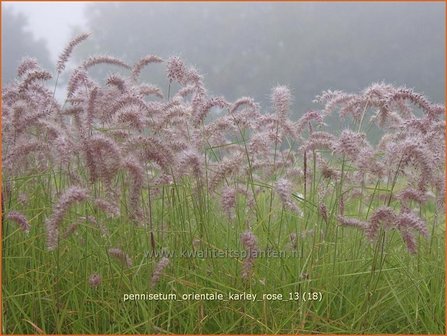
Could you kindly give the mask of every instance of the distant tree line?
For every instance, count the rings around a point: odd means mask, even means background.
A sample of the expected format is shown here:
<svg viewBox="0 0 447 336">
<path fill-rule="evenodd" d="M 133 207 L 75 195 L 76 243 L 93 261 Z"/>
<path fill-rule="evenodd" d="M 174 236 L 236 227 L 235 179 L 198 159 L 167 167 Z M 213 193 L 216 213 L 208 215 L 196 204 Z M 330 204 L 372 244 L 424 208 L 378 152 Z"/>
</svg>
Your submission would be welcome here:
<svg viewBox="0 0 447 336">
<path fill-rule="evenodd" d="M 49 52 L 46 45 L 46 41 L 42 39 L 37 40 L 28 28 L 28 24 L 26 16 L 20 13 L 15 13 L 11 8 L 2 8 L 2 81 L 5 83 L 10 82 L 16 77 L 16 69 L 23 57 L 28 56 L 36 58 L 42 66 L 52 69 L 53 65 L 51 64 Z"/>
<path fill-rule="evenodd" d="M 251 96 L 264 105 L 268 105 L 270 88 L 278 84 L 289 85 L 295 98 L 293 110 L 297 116 L 316 106 L 312 104 L 313 98 L 323 90 L 330 89 L 357 91 L 376 81 L 383 81 L 398 85 L 406 85 L 424 93 L 436 102 L 444 103 L 444 63 L 445 55 L 444 16 L 442 4 L 426 3 L 349 3 L 208 3 L 90 3 L 86 5 L 87 27 L 75 27 L 74 32 L 89 31 L 95 35 L 76 52 L 75 57 L 79 60 L 91 54 L 112 54 L 132 63 L 148 54 L 155 54 L 165 58 L 177 54 L 189 63 L 194 64 L 205 77 L 206 86 L 216 95 L 223 95 L 230 101 L 242 96 Z M 2 24 L 3 28 L 3 81 L 14 79 L 15 68 L 24 55 L 34 56 L 46 67 L 53 69 L 55 65 L 50 65 L 49 54 L 44 41 L 35 39 L 27 27 L 26 17 L 3 8 Z M 162 67 L 155 66 L 145 70 L 141 78 L 166 88 Z M 102 76 L 117 70 L 103 66 L 96 74 Z"/>
<path fill-rule="evenodd" d="M 407 85 L 425 93 L 435 101 L 444 102 L 444 21 L 442 5 L 416 3 L 408 4 L 392 3 L 382 4 L 258 3 L 254 4 L 222 3 L 201 4 L 157 3 L 90 3 L 86 10 L 88 30 L 93 32 L 95 36 L 83 52 L 110 53 L 131 62 L 147 54 L 156 54 L 162 57 L 168 57 L 177 54 L 196 66 L 204 75 L 208 87 L 217 94 L 223 94 L 230 100 L 249 95 L 267 105 L 270 88 L 278 83 L 290 86 L 295 97 L 296 108 L 300 110 L 312 107 L 312 99 L 323 90 L 330 88 L 357 91 L 376 81 L 384 81 L 399 85 Z M 147 71 L 151 75 L 146 79 L 154 81 L 157 69 Z"/>
</svg>

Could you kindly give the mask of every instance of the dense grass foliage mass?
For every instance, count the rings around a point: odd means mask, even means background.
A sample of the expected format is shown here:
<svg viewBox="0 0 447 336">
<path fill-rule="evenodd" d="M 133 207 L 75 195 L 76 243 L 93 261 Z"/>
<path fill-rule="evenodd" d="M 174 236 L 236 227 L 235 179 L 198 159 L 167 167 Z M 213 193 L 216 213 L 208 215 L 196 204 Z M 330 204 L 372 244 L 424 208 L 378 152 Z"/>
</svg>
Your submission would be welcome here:
<svg viewBox="0 0 447 336">
<path fill-rule="evenodd" d="M 165 60 L 150 54 L 132 66 L 112 56 L 90 57 L 70 73 L 65 102 L 57 101 L 47 82 L 54 77 L 31 58 L 24 59 L 17 71 L 17 80 L 2 91 L 3 169 L 3 324 L 5 333 L 331 333 L 445 333 L 444 226 L 444 106 L 433 104 L 424 96 L 406 88 L 377 83 L 356 94 L 328 90 L 316 98 L 322 109 L 305 112 L 296 120 L 290 119 L 293 97 L 288 87 L 277 86 L 271 92 L 271 112 L 264 111 L 248 96 L 233 102 L 208 94 L 201 74 L 177 57 Z M 139 81 L 140 73 L 153 66 L 166 66 L 166 90 Z M 90 36 L 84 33 L 71 41 L 57 63 L 54 88 L 74 48 Z M 102 84 L 90 78 L 89 69 L 103 64 L 119 67 L 124 71 L 109 75 Z M 324 121 L 334 113 L 350 127 L 335 131 Z M 381 129 L 381 140 L 376 144 L 369 143 L 367 134 L 372 127 Z M 160 299 L 128 300 L 133 293 L 160 295 Z M 224 294 L 224 300 L 193 296 L 208 293 Z M 241 298 L 232 300 L 232 294 L 241 294 Z M 257 300 L 244 299 L 256 293 Z M 160 294 L 174 294 L 168 299 Z"/>
</svg>

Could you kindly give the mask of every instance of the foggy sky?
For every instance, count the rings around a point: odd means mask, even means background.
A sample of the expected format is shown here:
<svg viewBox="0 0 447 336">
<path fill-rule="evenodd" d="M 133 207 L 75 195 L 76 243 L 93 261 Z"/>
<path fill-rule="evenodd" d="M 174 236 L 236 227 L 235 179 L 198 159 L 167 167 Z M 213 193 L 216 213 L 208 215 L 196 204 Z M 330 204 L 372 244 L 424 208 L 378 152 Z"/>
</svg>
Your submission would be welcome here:
<svg viewBox="0 0 447 336">
<path fill-rule="evenodd" d="M 32 32 L 37 39 L 41 38 L 46 40 L 48 49 L 49 49 L 52 61 L 56 61 L 59 54 L 71 36 L 73 27 L 77 26 L 81 26 L 85 23 L 84 16 L 84 12 L 85 4 L 81 2 L 2 2 L 2 7 L 7 8 L 12 8 L 17 13 L 22 13 L 26 15 L 28 20 L 28 30 Z"/>
<path fill-rule="evenodd" d="M 369 40 L 377 45 L 377 40 L 385 35 L 390 36 L 393 43 L 388 45 L 383 45 L 383 50 L 379 50 L 382 55 L 386 55 L 385 61 L 399 67 L 402 60 L 413 51 L 399 41 L 392 38 L 395 33 L 401 28 L 400 24 L 405 21 L 408 13 L 412 13 L 414 18 L 414 6 L 420 9 L 427 9 L 424 18 L 428 16 L 427 25 L 422 22 L 415 22 L 418 27 L 418 31 L 427 35 L 430 20 L 443 20 L 443 28 L 446 20 L 443 16 L 445 4 L 441 3 L 414 4 L 408 3 L 392 3 L 388 4 L 378 3 L 339 3 L 335 4 L 317 3 L 313 5 L 298 3 L 277 4 L 245 3 L 229 3 L 224 5 L 234 7 L 234 19 L 242 23 L 245 19 L 245 13 L 252 6 L 263 6 L 268 10 L 269 6 L 283 6 L 283 11 L 275 12 L 286 16 L 288 6 L 302 6 L 304 11 L 311 6 L 314 11 L 320 8 L 332 8 L 339 13 L 344 13 L 343 20 L 348 20 L 335 25 L 322 21 L 312 22 L 302 26 L 298 24 L 290 29 L 308 30 L 309 41 L 289 41 L 287 36 L 277 36 L 277 43 L 278 49 L 297 44 L 297 52 L 302 53 L 309 44 L 312 48 L 316 46 L 309 43 L 313 38 L 313 29 L 324 27 L 328 33 L 337 36 L 338 29 L 350 25 L 350 10 L 356 6 L 368 6 L 372 9 L 382 8 L 386 12 L 386 6 L 401 6 L 401 14 L 397 17 L 392 19 L 387 16 L 380 16 L 377 11 L 372 11 L 369 24 L 374 27 L 366 36 L 358 38 L 355 33 L 356 27 L 353 25 L 352 44 L 361 43 L 368 47 Z M 45 41 L 53 63 L 73 33 L 74 28 L 83 31 L 89 31 L 86 22 L 85 9 L 88 3 L 34 2 L 3 2 L 2 7 L 11 8 L 26 15 L 28 19 L 27 29 L 38 39 L 42 37 Z M 416 87 L 421 91 L 432 96 L 438 102 L 442 102 L 445 98 L 443 97 L 444 87 L 439 88 L 439 82 L 445 86 L 444 77 L 444 63 L 439 61 L 445 59 L 445 29 L 429 32 L 434 40 L 424 52 L 428 55 L 433 55 L 413 64 L 411 70 L 414 80 L 410 85 L 417 85 L 418 75 L 422 77 L 429 71 L 437 76 L 436 89 L 426 86 Z M 349 45 L 350 37 L 340 36 L 340 41 L 333 41 L 333 45 L 329 46 L 325 45 L 318 46 L 319 50 L 311 50 L 315 56 L 311 65 L 317 70 L 324 67 L 324 58 L 318 58 L 324 55 L 328 47 L 334 49 L 339 48 L 340 56 L 345 63 L 357 64 L 364 61 L 364 73 L 371 73 L 371 81 L 386 80 L 382 64 L 369 64 L 368 59 L 359 61 L 359 56 L 355 54 L 350 55 L 342 54 L 348 50 L 358 50 Z M 226 94 L 225 89 L 218 87 L 217 83 L 222 82 L 222 75 L 228 70 L 224 68 L 219 68 L 220 64 L 211 64 L 214 60 L 205 56 L 203 60 L 187 59 L 201 70 L 209 80 L 211 89 L 217 94 Z M 173 55 L 188 55 L 187 46 L 168 40 L 164 43 L 173 49 L 160 51 L 149 47 L 158 44 L 144 40 L 144 32 L 132 31 L 132 25 L 127 22 L 123 24 L 129 31 L 124 32 L 131 38 L 138 37 L 148 45 L 147 53 L 152 53 L 165 57 Z M 298 93 L 305 90 L 310 78 L 299 78 L 303 86 L 297 86 L 295 82 L 289 83 L 283 78 L 290 78 L 290 73 L 294 69 L 284 69 L 280 71 L 276 70 L 262 79 L 270 87 L 277 84 L 295 85 L 290 89 Z M 307 88 L 308 92 L 305 99 L 309 101 L 323 89 L 353 89 L 349 84 L 349 70 L 340 80 L 340 87 L 332 87 L 334 81 L 325 83 L 324 78 L 321 74 L 312 80 L 317 82 L 321 80 L 321 85 L 315 85 Z M 148 10 L 152 6 L 166 6 L 167 10 L 181 6 L 194 6 L 202 9 L 197 12 L 199 22 L 207 15 L 209 9 L 219 5 L 215 3 L 201 3 L 187 4 L 172 3 L 168 4 L 152 3 L 129 3 L 129 6 L 139 6 Z M 269 29 L 261 25 L 259 30 L 252 31 L 251 37 L 246 31 L 236 32 L 242 37 L 239 41 L 240 45 L 230 46 L 231 50 L 238 50 L 241 56 L 252 42 L 243 40 L 245 34 L 249 40 L 253 35 L 261 35 L 264 29 Z M 270 90 L 264 87 L 256 92 L 243 93 L 262 100 L 268 96 Z M 252 88 L 241 78 L 234 78 L 234 86 Z M 174 29 L 183 29 L 175 25 L 179 11 L 173 11 L 172 24 L 173 34 L 177 33 Z M 405 78 L 392 78 L 392 82 L 400 85 L 407 84 Z M 413 32 L 413 36 L 407 37 L 416 41 L 414 48 L 418 48 L 420 37 Z M 114 56 L 123 57 L 107 50 L 101 50 L 101 53 L 110 54 Z M 210 38 L 205 27 L 201 33 L 204 38 Z M 210 44 L 219 45 L 220 40 L 210 40 Z M 277 17 L 277 23 L 281 25 L 281 17 Z M 427 64 L 427 60 L 433 59 L 433 64 Z M 272 50 L 266 50 L 262 53 L 269 54 Z M 371 55 L 378 52 L 378 50 L 371 50 Z M 250 66 L 256 69 L 255 61 Z M 260 82 L 253 74 L 254 81 Z M 232 62 L 234 68 L 238 60 Z M 287 51 L 292 57 L 294 52 Z M 356 87 L 358 91 L 365 87 Z M 230 92 L 230 99 L 235 99 Z M 362 57 L 369 56 L 363 52 Z M 132 59 L 127 61 L 132 62 L 136 60 Z M 263 37 L 257 36 L 257 40 Z M 249 66 L 243 65 L 249 70 Z M 9 51 L 3 50 L 4 54 Z M 327 83 L 332 84 L 329 88 Z M 273 57 L 272 66 L 275 61 Z M 338 85 L 338 80 L 334 82 Z"/>
</svg>

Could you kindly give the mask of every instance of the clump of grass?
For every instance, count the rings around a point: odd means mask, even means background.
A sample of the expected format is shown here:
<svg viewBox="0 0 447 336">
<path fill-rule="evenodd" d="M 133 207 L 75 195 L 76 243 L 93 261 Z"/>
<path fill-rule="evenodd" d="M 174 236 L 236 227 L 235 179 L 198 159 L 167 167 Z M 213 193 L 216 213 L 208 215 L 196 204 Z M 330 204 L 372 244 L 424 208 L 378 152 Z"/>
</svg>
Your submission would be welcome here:
<svg viewBox="0 0 447 336">
<path fill-rule="evenodd" d="M 3 177 L 2 200 L 6 216 L 3 221 L 4 323 L 6 333 L 284 333 L 445 333 L 443 223 L 444 178 L 444 108 L 409 89 L 377 82 L 359 93 L 325 91 L 315 100 L 323 106 L 319 111 L 308 111 L 297 120 L 290 119 L 293 98 L 289 88 L 280 85 L 272 90 L 272 112 L 267 114 L 248 96 L 229 103 L 224 97 L 209 96 L 200 73 L 175 56 L 166 61 L 167 92 L 138 79 L 144 66 L 163 66 L 164 60 L 151 54 L 132 65 L 110 56 L 92 56 L 70 73 L 65 102 L 58 102 L 47 85 L 52 75 L 28 57 L 19 66 L 16 83 L 2 90 L 3 122 Z M 283 300 L 205 302 L 174 300 L 122 302 L 125 293 L 152 293 L 156 291 L 178 295 L 193 293 L 250 293 L 283 295 Z M 126 69 L 128 75 L 111 74 L 102 86 L 89 75 L 89 68 L 104 63 Z M 74 48 L 89 36 L 85 33 L 68 43 L 54 71 L 58 79 Z M 246 251 L 245 259 L 229 253 L 225 258 L 200 257 L 198 252 L 209 249 L 216 251 Z M 337 113 L 348 127 L 337 132 L 325 124 L 329 115 Z M 376 145 L 367 138 L 372 127 L 380 128 L 383 136 Z M 263 257 L 261 252 L 284 251 L 281 257 Z"/>
</svg>

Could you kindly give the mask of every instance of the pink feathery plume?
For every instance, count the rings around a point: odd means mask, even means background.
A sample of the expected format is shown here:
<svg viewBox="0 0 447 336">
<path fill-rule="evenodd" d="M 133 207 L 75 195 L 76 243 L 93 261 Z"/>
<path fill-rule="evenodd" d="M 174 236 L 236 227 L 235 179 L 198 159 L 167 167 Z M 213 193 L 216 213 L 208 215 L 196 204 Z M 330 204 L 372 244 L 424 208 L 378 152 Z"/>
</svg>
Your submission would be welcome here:
<svg viewBox="0 0 447 336">
<path fill-rule="evenodd" d="M 307 111 L 303 116 L 298 119 L 294 125 L 295 130 L 296 134 L 300 134 L 309 123 L 314 120 L 319 124 L 323 124 L 323 116 L 320 112 L 314 111 Z"/>
<path fill-rule="evenodd" d="M 354 132 L 348 129 L 342 130 L 342 132 L 337 142 L 333 145 L 334 152 L 344 155 L 353 160 L 356 160 L 359 153 L 365 144 L 365 134 L 361 133 Z"/>
<path fill-rule="evenodd" d="M 257 240 L 255 235 L 249 230 L 241 234 L 241 242 L 247 254 L 247 255 L 243 263 L 243 266 L 241 276 L 245 281 L 250 278 L 252 274 L 255 258 L 257 257 L 258 253 Z"/>
<path fill-rule="evenodd" d="M 130 151 L 140 151 L 140 157 L 148 160 L 153 161 L 166 171 L 169 171 L 174 161 L 174 156 L 168 145 L 161 141 L 159 137 L 149 136 L 135 136 L 130 139 L 126 142 L 125 147 Z"/>
<path fill-rule="evenodd" d="M 100 285 L 102 281 L 102 277 L 97 273 L 94 273 L 90 275 L 89 279 L 89 283 L 90 287 L 94 288 L 99 286 Z"/>
<path fill-rule="evenodd" d="M 145 125 L 145 120 L 144 113 L 139 109 L 132 106 L 131 107 L 122 109 L 115 116 L 114 120 L 121 122 L 125 124 L 131 128 L 140 131 L 142 131 Z"/>
<path fill-rule="evenodd" d="M 153 85 L 143 84 L 142 84 L 137 87 L 137 89 L 139 94 L 144 96 L 148 96 L 152 95 L 157 97 L 160 98 L 165 98 L 161 89 Z"/>
<path fill-rule="evenodd" d="M 291 197 L 292 191 L 291 193 L 292 186 L 291 182 L 284 178 L 281 178 L 276 182 L 275 187 L 276 191 L 280 198 L 285 208 L 286 208 L 296 213 L 300 216 L 304 215 L 303 214 L 302 210 L 294 203 Z"/>
<path fill-rule="evenodd" d="M 133 263 L 131 258 L 119 248 L 109 248 L 108 250 L 108 254 L 113 257 L 119 260 L 122 264 L 127 266 L 128 267 L 132 267 Z"/>
<path fill-rule="evenodd" d="M 222 97 L 214 97 L 209 99 L 205 102 L 205 103 L 199 110 L 195 117 L 196 121 L 195 120 L 196 124 L 199 124 L 203 122 L 211 109 L 214 107 L 217 107 L 223 109 L 229 106 L 229 103 Z"/>
<path fill-rule="evenodd" d="M 48 80 L 52 78 L 51 74 L 47 71 L 43 70 L 33 70 L 29 72 L 28 72 L 26 77 L 23 82 L 20 83 L 18 88 L 19 92 L 23 92 L 27 90 L 34 82 L 39 81 L 44 81 Z"/>
<path fill-rule="evenodd" d="M 133 157 L 129 157 L 124 161 L 124 165 L 127 169 L 131 177 L 131 188 L 129 194 L 129 203 L 130 217 L 136 220 L 142 219 L 142 213 L 140 207 L 140 193 L 143 186 L 144 180 L 144 170 L 140 163 Z"/>
<path fill-rule="evenodd" d="M 372 240 L 376 238 L 378 234 L 381 227 L 382 222 L 386 228 L 394 227 L 398 219 L 397 215 L 392 208 L 386 206 L 382 206 L 377 208 L 369 219 L 369 224 L 366 230 L 366 234 L 369 239 Z"/>
<path fill-rule="evenodd" d="M 67 97 L 70 99 L 74 99 L 75 93 L 80 89 L 86 87 L 91 84 L 91 80 L 88 76 L 87 72 L 83 69 L 75 69 L 72 73 L 69 79 L 67 86 Z"/>
<path fill-rule="evenodd" d="M 47 238 L 47 247 L 49 251 L 56 249 L 58 244 L 59 234 L 59 227 L 63 220 L 65 214 L 68 210 L 74 203 L 84 201 L 88 196 L 88 191 L 84 188 L 76 186 L 72 186 L 63 193 L 54 209 L 53 214 L 46 220 Z"/>
<path fill-rule="evenodd" d="M 328 224 L 328 210 L 325 204 L 324 203 L 320 203 L 318 207 L 319 214 L 323 219 L 326 224 Z"/>
<path fill-rule="evenodd" d="M 320 149 L 333 149 L 333 144 L 337 141 L 335 136 L 327 132 L 313 132 L 309 138 L 303 145 L 301 149 L 306 152 L 311 150 Z"/>
<path fill-rule="evenodd" d="M 110 181 L 115 175 L 121 167 L 121 152 L 119 147 L 116 142 L 109 138 L 101 134 L 97 134 L 87 139 L 88 149 L 91 153 L 92 157 L 92 162 L 87 162 L 88 164 L 93 163 L 93 166 L 88 168 L 93 172 L 100 178 L 102 178 L 107 181 Z"/>
<path fill-rule="evenodd" d="M 196 178 L 200 178 L 203 173 L 203 163 L 200 155 L 197 151 L 192 149 L 188 149 L 183 151 L 180 156 L 177 162 L 177 166 L 179 167 L 179 172 L 181 176 L 186 174 L 189 168 L 193 173 Z"/>
<path fill-rule="evenodd" d="M 186 67 L 183 61 L 178 57 L 172 57 L 168 59 L 167 64 L 167 75 L 169 80 L 172 81 L 176 81 L 182 85 L 186 85 L 188 80 L 187 68 Z"/>
<path fill-rule="evenodd" d="M 232 210 L 235 206 L 236 202 L 236 189 L 231 187 L 226 186 L 223 190 L 222 192 L 221 201 L 222 207 L 225 212 L 229 218 L 232 218 Z"/>
<path fill-rule="evenodd" d="M 291 94 L 289 89 L 285 86 L 278 86 L 273 89 L 272 94 L 272 98 L 271 96 L 273 106 L 277 115 L 280 125 L 284 124 L 287 118 L 287 115 L 289 111 L 291 99 Z"/>
<path fill-rule="evenodd" d="M 107 78 L 106 85 L 116 87 L 121 93 L 125 93 L 128 90 L 126 80 L 124 79 L 120 76 L 116 74 L 112 74 Z"/>
<path fill-rule="evenodd" d="M 413 233 L 409 230 L 405 228 L 400 228 L 399 230 L 401 234 L 402 238 L 405 243 L 408 250 L 411 254 L 416 254 L 417 252 L 417 248 L 416 239 Z"/>
<path fill-rule="evenodd" d="M 96 206 L 97 207 L 107 214 L 108 216 L 113 217 L 118 217 L 120 214 L 120 210 L 118 206 L 106 200 L 99 198 L 98 198 L 94 200 L 95 207 Z"/>
<path fill-rule="evenodd" d="M 432 180 L 435 169 L 432 157 L 430 156 L 430 152 L 423 143 L 422 143 L 417 139 L 408 139 L 401 143 L 396 146 L 390 146 L 390 155 L 400 154 L 404 158 L 403 163 L 406 164 L 413 160 L 419 166 L 420 172 L 418 179 L 418 189 L 424 191 L 426 190 L 428 185 Z M 397 150 L 393 153 L 393 149 Z"/>
<path fill-rule="evenodd" d="M 143 68 L 149 64 L 154 63 L 160 63 L 164 61 L 159 57 L 154 55 L 149 55 L 142 58 L 136 63 L 132 69 L 132 80 L 136 82 Z"/>
<path fill-rule="evenodd" d="M 409 100 L 412 103 L 423 110 L 429 115 L 433 117 L 442 113 L 444 109 L 440 109 L 435 105 L 431 104 L 426 97 L 421 94 L 415 92 L 411 89 L 403 88 L 398 88 L 394 93 L 390 94 L 387 98 L 388 98 L 387 105 L 391 102 L 397 101 L 401 99 Z"/>
<path fill-rule="evenodd" d="M 33 71 L 39 69 L 40 67 L 36 59 L 34 58 L 33 58 L 25 57 L 27 58 L 23 58 L 19 65 L 17 69 L 17 76 L 20 78 L 24 75 L 30 71 Z"/>
<path fill-rule="evenodd" d="M 154 287 L 157 285 L 164 272 L 165 268 L 169 265 L 170 261 L 169 258 L 165 257 L 162 257 L 162 258 L 156 265 L 152 275 L 151 282 L 151 286 Z"/>
<path fill-rule="evenodd" d="M 29 233 L 30 230 L 30 226 L 25 216 L 22 214 L 18 212 L 14 211 L 10 211 L 7 216 L 7 220 L 8 219 L 17 223 L 21 230 L 26 233 Z"/>
<path fill-rule="evenodd" d="M 117 58 L 106 55 L 100 55 L 98 56 L 92 56 L 88 58 L 82 63 L 81 67 L 85 70 L 95 65 L 102 64 L 106 64 L 119 66 L 130 70 L 130 66 L 123 61 Z"/>
<path fill-rule="evenodd" d="M 418 203 L 422 203 L 426 201 L 427 199 L 427 194 L 424 192 L 420 190 L 409 187 L 399 192 L 396 196 L 396 198 L 406 203 L 409 201 L 414 201 Z"/>
<path fill-rule="evenodd" d="M 88 100 L 87 115 L 87 126 L 89 130 L 91 130 L 93 126 L 93 122 L 95 114 L 95 104 L 97 97 L 98 93 L 98 89 L 99 88 L 95 87 L 91 90 L 90 95 Z"/>
<path fill-rule="evenodd" d="M 90 35 L 89 33 L 82 33 L 71 40 L 67 46 L 65 48 L 62 54 L 59 56 L 56 69 L 58 73 L 61 73 L 65 68 L 66 63 L 71 55 L 74 48 L 83 41 L 87 39 Z"/>
<path fill-rule="evenodd" d="M 351 218 L 337 215 L 337 219 L 338 221 L 342 226 L 353 227 L 363 230 L 366 230 L 369 224 L 367 223 L 369 222 L 362 221 L 355 218 Z"/>
<path fill-rule="evenodd" d="M 400 228 L 412 229 L 418 232 L 425 237 L 428 237 L 429 234 L 427 229 L 426 224 L 421 218 L 412 212 L 410 211 L 402 211 L 398 216 L 396 225 L 399 229 Z"/>
<path fill-rule="evenodd" d="M 149 113 L 150 111 L 147 105 L 144 100 L 140 97 L 133 95 L 126 95 L 119 97 L 116 102 L 111 109 L 109 116 L 110 118 L 117 113 L 120 109 L 127 108 L 133 106 L 135 106 L 139 108 L 142 112 L 146 112 Z"/>
<path fill-rule="evenodd" d="M 212 177 L 208 187 L 213 190 L 227 177 L 232 174 L 236 173 L 240 170 L 241 156 L 237 155 L 231 158 L 225 157 L 222 161 L 218 166 L 217 170 Z"/>
</svg>

